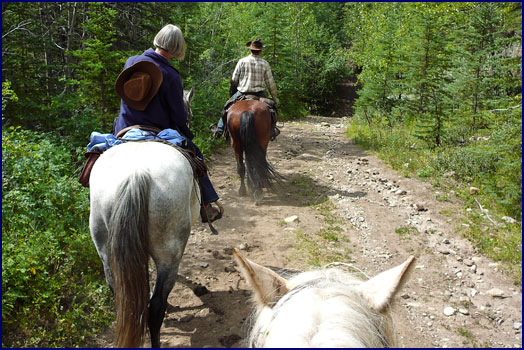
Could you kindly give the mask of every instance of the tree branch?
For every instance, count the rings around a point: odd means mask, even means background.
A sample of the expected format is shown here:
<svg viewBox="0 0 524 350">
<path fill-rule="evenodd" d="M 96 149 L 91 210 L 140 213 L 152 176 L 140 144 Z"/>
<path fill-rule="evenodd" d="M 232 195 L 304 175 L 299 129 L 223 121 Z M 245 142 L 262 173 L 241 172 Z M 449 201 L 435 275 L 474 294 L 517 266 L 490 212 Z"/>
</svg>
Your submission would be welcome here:
<svg viewBox="0 0 524 350">
<path fill-rule="evenodd" d="M 480 209 L 486 216 L 491 223 L 495 226 L 500 226 L 500 223 L 498 223 L 491 219 L 491 218 L 488 213 L 481 205 L 477 200 L 478 199 L 474 198 L 475 201 L 478 205 Z"/>
<path fill-rule="evenodd" d="M 517 106 L 516 106 L 503 109 L 495 109 L 489 111 L 491 112 L 500 111 L 504 111 L 511 110 L 517 108 L 522 107 L 522 104 L 521 104 Z"/>
<path fill-rule="evenodd" d="M 3 36 L 2 34 L 2 39 L 6 37 L 8 35 L 17 30 L 25 30 L 29 32 L 30 34 L 34 36 L 34 34 L 29 30 L 23 27 L 29 24 L 31 22 L 29 21 L 24 21 L 26 22 L 22 22 L 19 24 L 14 28 L 10 30 L 6 33 Z"/>
</svg>

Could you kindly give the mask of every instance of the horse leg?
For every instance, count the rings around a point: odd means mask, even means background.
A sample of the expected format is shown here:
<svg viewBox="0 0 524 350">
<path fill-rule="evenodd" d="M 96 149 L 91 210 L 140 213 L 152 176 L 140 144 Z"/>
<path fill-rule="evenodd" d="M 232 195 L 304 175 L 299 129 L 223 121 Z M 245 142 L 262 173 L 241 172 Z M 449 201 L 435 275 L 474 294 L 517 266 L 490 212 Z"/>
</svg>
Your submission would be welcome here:
<svg viewBox="0 0 524 350">
<path fill-rule="evenodd" d="M 175 284 L 180 262 L 182 258 L 185 247 L 190 234 L 191 224 L 187 223 L 183 228 L 174 235 L 175 241 L 170 240 L 164 241 L 157 241 L 155 245 L 161 249 L 153 249 L 152 255 L 156 265 L 157 276 L 152 297 L 149 304 L 149 317 L 148 322 L 151 338 L 151 343 L 153 348 L 160 348 L 160 331 L 167 307 L 167 300 L 169 295 Z M 167 246 L 174 247 L 166 252 L 163 247 Z"/>
<path fill-rule="evenodd" d="M 253 200 L 258 201 L 259 201 L 263 200 L 264 196 L 265 196 L 263 187 L 259 180 L 257 183 L 253 183 L 251 191 Z M 256 170 L 260 175 L 260 171 L 254 168 L 252 169 L 253 173 L 253 177 L 255 177 L 254 174 Z M 266 153 L 264 149 L 263 155 L 263 159 L 265 159 L 266 155 Z"/>
<path fill-rule="evenodd" d="M 252 194 L 253 198 L 255 201 L 259 201 L 263 199 L 264 197 L 264 190 L 262 188 L 258 188 L 254 190 Z"/>
<path fill-rule="evenodd" d="M 245 166 L 242 161 L 241 163 L 237 163 L 237 172 L 240 178 L 241 183 L 238 193 L 241 196 L 245 196 L 247 191 L 246 190 L 245 181 L 244 183 L 245 173 Z"/>
<path fill-rule="evenodd" d="M 239 150 L 235 149 L 235 154 L 237 162 L 237 174 L 239 175 L 241 183 L 238 193 L 241 197 L 246 195 L 246 188 L 244 180 L 245 178 L 246 169 L 244 163 L 243 154 L 243 150 L 241 149 Z"/>
<path fill-rule="evenodd" d="M 90 225 L 91 236 L 97 250 L 99 256 L 103 264 L 104 273 L 106 281 L 111 291 L 114 296 L 114 282 L 112 272 L 110 267 L 109 260 L 107 252 L 107 247 L 108 231 L 102 218 L 95 219 L 96 213 L 95 215 L 96 210 L 91 210 Z"/>
<path fill-rule="evenodd" d="M 174 287 L 178 269 L 178 264 L 174 269 L 173 266 L 157 266 L 157 277 L 154 290 L 153 295 L 150 301 L 149 310 L 149 318 L 148 322 L 151 338 L 151 344 L 152 348 L 160 348 L 160 328 L 161 328 L 167 307 L 167 301 L 169 294 Z"/>
</svg>

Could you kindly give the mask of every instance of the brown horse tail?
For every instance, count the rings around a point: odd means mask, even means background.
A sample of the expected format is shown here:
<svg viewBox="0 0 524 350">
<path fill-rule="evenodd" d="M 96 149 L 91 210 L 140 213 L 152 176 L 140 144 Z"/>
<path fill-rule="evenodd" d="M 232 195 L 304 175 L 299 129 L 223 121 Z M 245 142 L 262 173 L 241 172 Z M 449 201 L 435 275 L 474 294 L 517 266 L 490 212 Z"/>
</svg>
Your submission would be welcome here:
<svg viewBox="0 0 524 350">
<path fill-rule="evenodd" d="M 258 142 L 255 131 L 255 117 L 253 112 L 245 111 L 241 113 L 240 124 L 240 134 L 244 150 L 247 170 L 249 176 L 255 188 L 272 188 L 274 182 L 280 182 L 282 177 L 272 166 L 267 160 L 266 156 L 266 152 Z"/>
<path fill-rule="evenodd" d="M 113 275 L 114 285 L 116 316 L 116 335 L 115 346 L 120 347 L 139 347 L 143 342 L 148 320 L 148 305 L 150 296 L 148 263 L 149 259 L 148 206 L 151 178 L 148 173 L 135 172 L 119 186 L 109 225 L 109 239 L 108 246 L 109 258 Z"/>
</svg>

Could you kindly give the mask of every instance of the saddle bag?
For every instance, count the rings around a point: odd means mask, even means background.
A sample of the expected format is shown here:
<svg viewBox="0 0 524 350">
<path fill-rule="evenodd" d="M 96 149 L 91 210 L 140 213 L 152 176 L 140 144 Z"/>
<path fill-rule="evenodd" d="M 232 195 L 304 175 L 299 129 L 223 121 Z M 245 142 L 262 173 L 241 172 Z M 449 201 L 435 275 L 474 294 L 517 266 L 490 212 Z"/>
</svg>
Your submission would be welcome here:
<svg viewBox="0 0 524 350">
<path fill-rule="evenodd" d="M 89 187 L 89 180 L 91 171 L 94 164 L 101 154 L 101 152 L 95 151 L 91 151 L 85 153 L 86 160 L 81 171 L 79 178 L 79 183 L 83 185 L 85 187 Z"/>
</svg>

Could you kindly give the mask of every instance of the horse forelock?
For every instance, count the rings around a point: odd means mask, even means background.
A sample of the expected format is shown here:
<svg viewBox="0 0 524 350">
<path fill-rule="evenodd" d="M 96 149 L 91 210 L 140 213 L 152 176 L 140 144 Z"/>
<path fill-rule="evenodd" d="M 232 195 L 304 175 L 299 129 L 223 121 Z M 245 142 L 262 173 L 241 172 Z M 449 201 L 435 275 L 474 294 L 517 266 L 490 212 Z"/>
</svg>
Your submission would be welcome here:
<svg viewBox="0 0 524 350">
<path fill-rule="evenodd" d="M 259 311 L 249 339 L 249 345 L 257 347 L 285 347 L 289 346 L 298 347 L 385 347 L 393 345 L 390 314 L 379 313 L 369 309 L 366 302 L 355 288 L 362 282 L 353 275 L 339 269 L 329 269 L 302 273 L 291 279 L 288 283 L 294 287 L 271 308 L 266 307 Z"/>
</svg>

